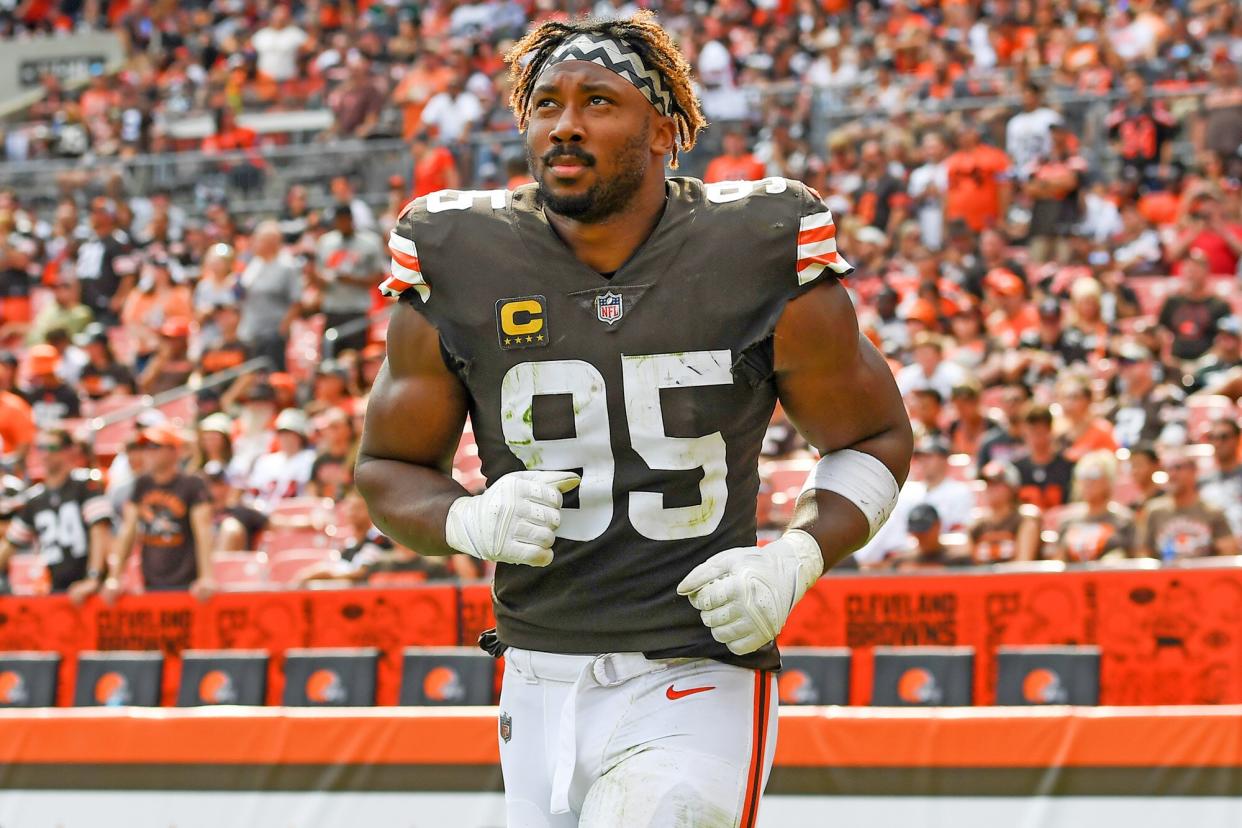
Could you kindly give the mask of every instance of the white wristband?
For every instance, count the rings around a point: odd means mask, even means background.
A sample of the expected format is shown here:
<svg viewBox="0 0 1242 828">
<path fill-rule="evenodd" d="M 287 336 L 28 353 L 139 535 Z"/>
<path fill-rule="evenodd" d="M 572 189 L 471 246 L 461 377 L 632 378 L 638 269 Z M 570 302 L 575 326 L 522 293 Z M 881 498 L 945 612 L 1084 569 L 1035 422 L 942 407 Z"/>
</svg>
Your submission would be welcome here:
<svg viewBox="0 0 1242 828">
<path fill-rule="evenodd" d="M 869 525 L 868 541 L 875 535 L 891 514 L 896 503 L 900 487 L 888 467 L 872 455 L 852 449 L 844 449 L 824 455 L 812 470 L 803 486 L 803 492 L 813 489 L 832 491 L 848 499 L 862 512 Z"/>
</svg>

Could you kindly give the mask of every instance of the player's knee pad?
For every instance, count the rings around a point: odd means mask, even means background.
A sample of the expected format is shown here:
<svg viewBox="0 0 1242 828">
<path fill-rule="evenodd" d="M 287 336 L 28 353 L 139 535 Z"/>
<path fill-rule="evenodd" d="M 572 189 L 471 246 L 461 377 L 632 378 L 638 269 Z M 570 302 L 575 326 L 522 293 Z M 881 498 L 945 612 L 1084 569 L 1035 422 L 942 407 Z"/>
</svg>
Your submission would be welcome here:
<svg viewBox="0 0 1242 828">
<path fill-rule="evenodd" d="M 589 790 L 580 813 L 579 828 L 730 828 L 736 824 L 744 793 L 745 771 L 732 763 L 710 755 L 650 748 L 628 757 L 598 779 Z"/>
</svg>

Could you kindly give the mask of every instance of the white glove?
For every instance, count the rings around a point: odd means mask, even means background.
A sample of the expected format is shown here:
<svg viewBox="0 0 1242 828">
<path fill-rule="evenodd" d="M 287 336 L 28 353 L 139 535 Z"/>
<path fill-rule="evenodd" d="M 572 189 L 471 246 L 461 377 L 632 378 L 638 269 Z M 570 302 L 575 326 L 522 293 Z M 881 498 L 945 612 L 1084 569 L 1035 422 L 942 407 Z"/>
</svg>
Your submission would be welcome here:
<svg viewBox="0 0 1242 828">
<path fill-rule="evenodd" d="M 729 549 L 716 554 L 690 572 L 677 587 L 677 593 L 687 596 L 716 640 L 738 655 L 753 652 L 774 639 L 783 627 L 793 607 L 822 574 L 823 560 L 819 546 L 812 536 L 802 530 L 792 530 L 765 547 L 746 547 Z"/>
<path fill-rule="evenodd" d="M 505 474 L 480 495 L 461 497 L 450 506 L 445 529 L 446 543 L 452 548 L 480 559 L 506 563 L 545 566 L 553 560 L 552 547 L 561 519 L 562 493 L 570 491 L 580 483 L 580 476 L 569 472 L 549 471 L 522 471 Z"/>
</svg>

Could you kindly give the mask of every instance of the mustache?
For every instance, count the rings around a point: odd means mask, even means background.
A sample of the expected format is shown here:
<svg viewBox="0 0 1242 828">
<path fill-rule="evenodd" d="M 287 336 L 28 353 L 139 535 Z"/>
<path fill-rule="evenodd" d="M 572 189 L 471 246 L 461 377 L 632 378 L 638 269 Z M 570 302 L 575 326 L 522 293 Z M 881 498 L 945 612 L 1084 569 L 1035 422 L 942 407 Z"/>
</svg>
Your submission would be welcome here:
<svg viewBox="0 0 1242 828">
<path fill-rule="evenodd" d="M 595 164 L 596 160 L 594 156 L 579 147 L 572 145 L 562 147 L 558 147 L 548 151 L 541 159 L 545 165 L 551 165 L 553 158 L 567 158 L 571 157 L 582 161 L 584 165 L 591 166 Z"/>
</svg>

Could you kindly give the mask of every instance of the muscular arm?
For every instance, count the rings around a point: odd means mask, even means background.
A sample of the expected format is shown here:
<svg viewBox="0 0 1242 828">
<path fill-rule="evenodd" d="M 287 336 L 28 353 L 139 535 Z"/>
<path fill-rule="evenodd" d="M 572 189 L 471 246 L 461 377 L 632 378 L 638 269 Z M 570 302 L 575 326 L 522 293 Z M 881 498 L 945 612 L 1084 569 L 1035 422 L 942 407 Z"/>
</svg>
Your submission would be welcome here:
<svg viewBox="0 0 1242 828">
<path fill-rule="evenodd" d="M 456 552 L 445 544 L 445 525 L 450 504 L 469 493 L 450 477 L 451 462 L 467 415 L 467 394 L 461 383 L 443 364 L 437 330 L 408 305 L 402 304 L 394 311 L 388 331 L 388 356 L 376 379 L 369 400 L 355 474 L 356 485 L 364 497 L 375 525 L 396 543 L 426 555 L 448 555 Z"/>
<path fill-rule="evenodd" d="M 913 442 L 911 427 L 896 384 L 881 354 L 859 332 L 855 311 L 844 288 L 834 281 L 816 288 L 788 304 L 774 332 L 778 396 L 789 418 L 800 433 L 822 453 L 849 448 L 872 455 L 886 465 L 900 484 L 908 474 Z M 833 492 L 817 490 L 801 497 L 790 528 L 808 531 L 820 545 L 827 568 L 835 564 L 864 543 L 870 529 L 862 512 L 852 502 Z"/>
</svg>

